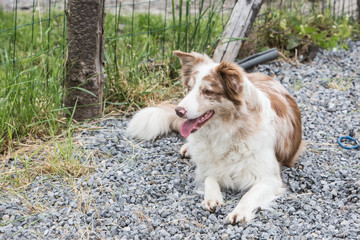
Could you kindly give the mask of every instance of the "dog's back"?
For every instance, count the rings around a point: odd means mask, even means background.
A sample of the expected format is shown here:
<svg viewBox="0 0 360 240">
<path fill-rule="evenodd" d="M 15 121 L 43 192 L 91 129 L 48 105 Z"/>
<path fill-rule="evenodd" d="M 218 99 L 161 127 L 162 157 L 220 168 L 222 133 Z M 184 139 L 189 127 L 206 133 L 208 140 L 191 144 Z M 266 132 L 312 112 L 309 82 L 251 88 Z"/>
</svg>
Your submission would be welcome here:
<svg viewBox="0 0 360 240">
<path fill-rule="evenodd" d="M 264 74 L 260 73 L 251 73 L 247 75 L 248 79 L 253 83 L 255 87 L 265 93 L 271 102 L 271 106 L 277 116 L 275 124 L 277 135 L 275 146 L 276 157 L 281 164 L 289 167 L 293 166 L 297 157 L 303 150 L 305 145 L 302 140 L 301 113 L 295 101 L 286 90 L 279 82 Z"/>
</svg>

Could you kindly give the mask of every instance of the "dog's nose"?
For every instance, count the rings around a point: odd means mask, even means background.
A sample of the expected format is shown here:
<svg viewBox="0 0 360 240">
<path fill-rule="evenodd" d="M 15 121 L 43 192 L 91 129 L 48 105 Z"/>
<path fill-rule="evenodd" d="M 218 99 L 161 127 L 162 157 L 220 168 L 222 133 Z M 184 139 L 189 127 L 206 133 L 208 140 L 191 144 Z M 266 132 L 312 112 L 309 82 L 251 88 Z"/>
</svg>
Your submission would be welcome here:
<svg viewBox="0 0 360 240">
<path fill-rule="evenodd" d="M 179 117 L 183 117 L 186 113 L 186 112 L 185 108 L 181 107 L 176 107 L 175 111 L 176 113 Z"/>
</svg>

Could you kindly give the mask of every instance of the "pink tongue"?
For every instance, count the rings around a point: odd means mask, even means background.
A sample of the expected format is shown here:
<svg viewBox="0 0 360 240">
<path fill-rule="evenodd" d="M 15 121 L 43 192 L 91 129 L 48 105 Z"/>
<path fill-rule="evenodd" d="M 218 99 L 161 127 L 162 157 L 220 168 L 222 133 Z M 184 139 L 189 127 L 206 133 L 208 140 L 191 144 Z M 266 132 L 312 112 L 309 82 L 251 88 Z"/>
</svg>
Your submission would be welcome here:
<svg viewBox="0 0 360 240">
<path fill-rule="evenodd" d="M 181 135 L 186 138 L 187 137 L 189 136 L 196 125 L 198 123 L 199 119 L 200 118 L 195 118 L 197 119 L 189 119 L 184 122 L 181 127 L 180 132 Z"/>
</svg>

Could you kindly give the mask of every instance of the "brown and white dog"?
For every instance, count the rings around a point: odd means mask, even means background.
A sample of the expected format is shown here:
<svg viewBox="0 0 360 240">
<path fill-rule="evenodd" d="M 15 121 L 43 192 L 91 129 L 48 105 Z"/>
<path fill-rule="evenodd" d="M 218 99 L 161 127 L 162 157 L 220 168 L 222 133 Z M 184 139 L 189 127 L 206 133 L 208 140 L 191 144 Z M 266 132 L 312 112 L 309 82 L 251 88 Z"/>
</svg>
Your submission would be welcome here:
<svg viewBox="0 0 360 240">
<path fill-rule="evenodd" d="M 196 165 L 196 179 L 204 183 L 204 200 L 201 204 L 205 210 L 213 211 L 224 202 L 220 189 L 227 188 L 238 190 L 247 190 L 234 210 L 226 216 L 226 220 L 232 224 L 251 220 L 254 216 L 254 212 L 258 207 L 265 206 L 282 193 L 284 189 L 280 174 L 280 166 L 292 166 L 303 148 L 301 118 L 299 109 L 295 101 L 281 84 L 270 77 L 260 73 L 246 73 L 236 64 L 227 62 L 215 63 L 208 56 L 196 53 L 185 53 L 177 50 L 173 53 L 182 61 L 182 82 L 188 93 L 178 105 L 164 104 L 154 107 L 145 108 L 137 113 L 128 124 L 127 132 L 130 136 L 145 140 L 153 139 L 172 130 L 179 131 L 183 137 L 187 138 L 187 142 L 179 151 L 185 156 L 189 156 Z"/>
</svg>

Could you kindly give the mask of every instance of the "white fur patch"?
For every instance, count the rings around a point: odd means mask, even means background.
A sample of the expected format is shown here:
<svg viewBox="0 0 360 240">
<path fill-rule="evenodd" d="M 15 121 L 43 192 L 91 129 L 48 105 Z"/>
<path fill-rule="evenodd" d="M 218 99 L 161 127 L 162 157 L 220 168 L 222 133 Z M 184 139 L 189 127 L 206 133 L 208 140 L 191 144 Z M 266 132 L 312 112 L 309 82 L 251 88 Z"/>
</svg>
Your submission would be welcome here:
<svg viewBox="0 0 360 240">
<path fill-rule="evenodd" d="M 169 133 L 171 130 L 170 126 L 171 124 L 171 118 L 170 116 L 175 114 L 165 109 L 156 107 L 150 107 L 141 110 L 135 114 L 129 123 L 126 132 L 127 135 L 131 137 L 140 139 L 145 140 L 151 140 L 156 138 L 157 136 Z"/>
</svg>

